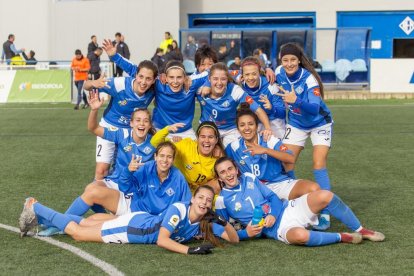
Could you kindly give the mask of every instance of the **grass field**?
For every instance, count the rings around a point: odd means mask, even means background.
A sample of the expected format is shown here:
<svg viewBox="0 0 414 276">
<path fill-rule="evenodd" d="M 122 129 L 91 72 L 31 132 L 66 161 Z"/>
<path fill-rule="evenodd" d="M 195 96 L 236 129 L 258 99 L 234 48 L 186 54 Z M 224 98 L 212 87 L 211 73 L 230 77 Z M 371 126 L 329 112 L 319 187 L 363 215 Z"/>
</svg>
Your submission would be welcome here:
<svg viewBox="0 0 414 276">
<path fill-rule="evenodd" d="M 317 248 L 289 246 L 273 240 L 259 240 L 242 242 L 238 245 L 213 250 L 214 254 L 206 256 L 186 256 L 168 252 L 154 245 L 114 245 L 76 242 L 67 236 L 60 236 L 55 239 L 75 246 L 114 266 L 127 275 L 191 275 L 224 274 L 245 275 L 250 274 L 265 275 L 285 274 L 310 275 L 322 274 L 341 275 L 414 275 L 414 241 L 413 236 L 414 192 L 414 102 L 401 100 L 383 101 L 328 101 L 335 120 L 333 143 L 328 164 L 333 190 L 353 209 L 365 226 L 384 232 L 387 240 L 379 244 L 367 241 L 360 245 L 339 244 Z M 62 212 L 93 178 L 95 163 L 95 137 L 87 131 L 86 126 L 88 111 L 82 110 L 75 112 L 70 104 L 0 104 L 0 223 L 16 227 L 24 199 L 28 196 L 34 196 L 41 202 Z M 39 240 L 31 238 L 20 239 L 17 233 L 0 228 L 0 275 L 87 275 L 103 274 L 100 269 L 69 252 Z M 297 177 L 312 179 L 311 147 L 307 146 L 300 159 L 296 171 Z M 334 220 L 330 231 L 346 231 L 345 227 Z"/>
</svg>

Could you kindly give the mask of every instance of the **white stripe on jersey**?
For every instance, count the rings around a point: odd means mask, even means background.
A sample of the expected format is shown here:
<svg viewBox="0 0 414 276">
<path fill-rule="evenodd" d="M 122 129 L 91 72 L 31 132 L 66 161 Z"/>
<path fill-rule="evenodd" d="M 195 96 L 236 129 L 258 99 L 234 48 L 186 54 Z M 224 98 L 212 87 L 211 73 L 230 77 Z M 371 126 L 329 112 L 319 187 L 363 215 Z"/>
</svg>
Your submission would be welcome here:
<svg viewBox="0 0 414 276">
<path fill-rule="evenodd" d="M 199 79 L 204 77 L 208 75 L 209 73 L 209 71 L 205 71 L 203 72 L 198 74 L 194 74 L 190 75 L 191 80 Z"/>
<path fill-rule="evenodd" d="M 280 141 L 280 139 L 275 137 L 276 136 L 271 135 L 271 136 L 267 143 L 268 148 L 273 149 L 274 149 L 275 145 Z"/>
<path fill-rule="evenodd" d="M 283 65 L 279 65 L 276 69 L 275 71 L 275 75 L 281 74 L 280 73 L 282 66 Z"/>
<path fill-rule="evenodd" d="M 218 196 L 216 199 L 215 204 L 215 208 L 218 209 L 224 209 L 226 208 L 224 203 L 224 199 L 223 196 Z"/>
<path fill-rule="evenodd" d="M 125 78 L 123 77 L 116 77 L 118 78 L 114 78 L 115 90 L 118 92 L 125 90 Z"/>
<path fill-rule="evenodd" d="M 269 85 L 268 88 L 269 92 L 273 95 L 274 95 L 279 92 L 279 89 L 275 83 L 273 85 Z"/>
<path fill-rule="evenodd" d="M 238 139 L 234 141 L 230 144 L 233 151 L 235 152 L 239 149 L 240 145 L 240 143 L 239 139 Z"/>
<path fill-rule="evenodd" d="M 129 129 L 125 129 L 124 127 L 123 132 L 124 139 L 128 138 L 129 134 Z"/>
<path fill-rule="evenodd" d="M 306 83 L 308 90 L 313 88 L 319 86 L 319 85 L 315 77 L 311 74 L 310 74 L 306 80 Z"/>
<path fill-rule="evenodd" d="M 173 205 L 179 210 L 180 214 L 180 220 L 183 220 L 185 218 L 187 209 L 185 205 L 182 203 L 174 203 Z"/>
<path fill-rule="evenodd" d="M 236 101 L 238 101 L 244 94 L 245 93 L 243 89 L 239 86 L 238 85 L 234 85 L 234 86 L 231 92 L 231 97 Z"/>
</svg>

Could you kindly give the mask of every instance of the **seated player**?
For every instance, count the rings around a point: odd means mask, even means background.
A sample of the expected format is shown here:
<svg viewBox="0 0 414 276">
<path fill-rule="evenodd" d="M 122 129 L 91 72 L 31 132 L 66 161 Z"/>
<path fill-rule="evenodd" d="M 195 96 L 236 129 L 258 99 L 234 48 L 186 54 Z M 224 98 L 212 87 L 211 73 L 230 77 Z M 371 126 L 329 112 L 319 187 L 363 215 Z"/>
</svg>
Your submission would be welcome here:
<svg viewBox="0 0 414 276">
<path fill-rule="evenodd" d="M 321 190 L 306 194 L 296 199 L 283 202 L 269 189 L 264 185 L 251 173 L 245 173 L 239 176 L 239 172 L 234 161 L 226 156 L 216 161 L 215 170 L 219 179 L 224 186 L 215 203 L 216 213 L 228 220 L 236 220 L 240 222 L 242 229 L 238 230 L 240 240 L 262 236 L 278 240 L 288 244 L 311 246 L 319 246 L 342 242 L 347 243 L 359 243 L 364 239 L 375 241 L 383 241 L 386 237 L 381 233 L 364 228 L 350 208 L 336 195 L 329 191 Z M 318 213 L 325 208 L 340 221 L 346 225 L 354 233 L 334 233 L 311 231 L 306 229 L 306 227 L 318 224 Z M 264 218 L 264 224 L 252 224 L 254 210 L 257 206 L 263 210 Z M 222 228 L 216 225 L 214 231 L 216 235 L 220 235 Z"/>
<path fill-rule="evenodd" d="M 95 214 L 85 219 L 79 216 L 63 214 L 57 212 L 41 204 L 34 198 L 28 198 L 25 203 L 24 208 L 19 220 L 21 236 L 25 236 L 30 229 L 35 226 L 39 218 L 57 227 L 78 241 L 86 241 L 110 243 L 123 243 L 154 244 L 171 251 L 184 254 L 211 254 L 212 244 L 204 244 L 194 247 L 189 247 L 181 244 L 200 234 L 204 235 L 213 245 L 219 245 L 218 241 L 211 232 L 210 222 L 216 223 L 225 229 L 221 237 L 233 243 L 239 242 L 237 233 L 230 224 L 211 210 L 214 193 L 210 187 L 204 186 L 199 188 L 189 202 L 177 202 L 171 205 L 160 215 L 153 215 L 143 212 L 136 212 L 118 216 L 110 214 Z"/>
</svg>

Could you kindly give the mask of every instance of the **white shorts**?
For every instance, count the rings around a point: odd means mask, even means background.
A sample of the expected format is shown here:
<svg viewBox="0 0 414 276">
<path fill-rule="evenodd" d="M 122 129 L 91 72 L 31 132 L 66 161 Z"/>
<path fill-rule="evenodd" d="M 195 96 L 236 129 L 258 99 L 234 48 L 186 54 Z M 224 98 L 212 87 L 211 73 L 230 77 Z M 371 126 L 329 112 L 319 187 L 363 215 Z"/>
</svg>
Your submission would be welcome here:
<svg viewBox="0 0 414 276">
<path fill-rule="evenodd" d="M 290 192 L 294 187 L 298 181 L 297 179 L 289 179 L 279 182 L 271 182 L 266 184 L 266 186 L 276 194 L 280 199 L 284 200 L 288 200 Z"/>
<path fill-rule="evenodd" d="M 237 128 L 232 128 L 234 129 L 226 130 L 219 130 L 219 131 L 222 141 L 224 148 L 226 148 L 226 146 L 234 141 L 238 140 L 241 136 Z"/>
<path fill-rule="evenodd" d="M 132 195 L 125 195 L 123 192 L 119 191 L 120 194 L 118 204 L 117 210 L 115 215 L 118 216 L 120 216 L 131 213 L 131 208 L 130 208 L 132 197 Z"/>
<path fill-rule="evenodd" d="M 314 214 L 310 209 L 307 202 L 308 193 L 296 199 L 289 200 L 288 205 L 285 210 L 282 216 L 279 227 L 277 231 L 277 239 L 285 243 L 289 245 L 289 243 L 286 237 L 287 233 L 290 229 L 298 227 L 302 228 L 306 228 L 310 226 L 318 225 L 319 222 L 317 214 Z"/>
<path fill-rule="evenodd" d="M 169 133 L 166 138 L 171 139 L 173 138 L 171 137 L 177 136 L 175 137 L 180 137 L 184 139 L 185 138 L 191 138 L 193 140 L 197 140 L 195 132 L 192 128 L 183 132 L 177 133 Z M 160 129 L 156 129 L 157 133 Z"/>
<path fill-rule="evenodd" d="M 112 220 L 104 222 L 101 228 L 101 237 L 105 243 L 129 243 L 127 229 L 130 221 L 136 214 L 141 212 L 134 212 L 136 213 L 131 213 L 120 216 Z"/>
<path fill-rule="evenodd" d="M 285 134 L 286 127 L 285 120 L 281 119 L 275 119 L 270 121 L 271 129 L 275 137 L 280 139 L 282 140 Z M 259 127 L 258 130 L 260 131 L 264 130 L 264 127 L 262 123 L 259 123 Z"/>
<path fill-rule="evenodd" d="M 112 189 L 117 190 L 119 191 L 119 187 L 117 183 L 109 179 L 105 179 L 107 178 L 103 179 L 102 181 L 106 186 L 107 187 Z"/>
<path fill-rule="evenodd" d="M 96 146 L 96 162 L 111 164 L 114 158 L 114 154 L 116 149 L 115 143 L 104 139 L 98 136 L 97 135 Z M 99 124 L 100 126 L 108 128 L 113 126 L 109 124 L 103 119 L 102 118 Z"/>
<path fill-rule="evenodd" d="M 304 130 L 296 128 L 288 124 L 286 126 L 286 131 L 285 136 L 283 139 L 283 144 L 289 144 L 304 147 L 306 140 L 310 135 L 313 146 L 318 145 L 322 145 L 330 147 L 331 146 L 332 132 L 332 123 L 330 123 L 325 125 L 315 128 L 308 130 Z"/>
</svg>

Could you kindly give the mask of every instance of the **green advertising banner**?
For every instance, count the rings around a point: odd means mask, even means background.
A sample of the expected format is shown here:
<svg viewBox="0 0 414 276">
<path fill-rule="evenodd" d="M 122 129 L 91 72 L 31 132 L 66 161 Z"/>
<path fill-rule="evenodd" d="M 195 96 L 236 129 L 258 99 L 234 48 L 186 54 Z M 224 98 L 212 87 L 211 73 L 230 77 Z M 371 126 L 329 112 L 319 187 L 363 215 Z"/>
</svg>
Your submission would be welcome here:
<svg viewBox="0 0 414 276">
<path fill-rule="evenodd" d="M 71 102 L 71 76 L 69 70 L 26 70 L 20 70 L 16 72 L 12 86 L 6 102 Z"/>
</svg>

